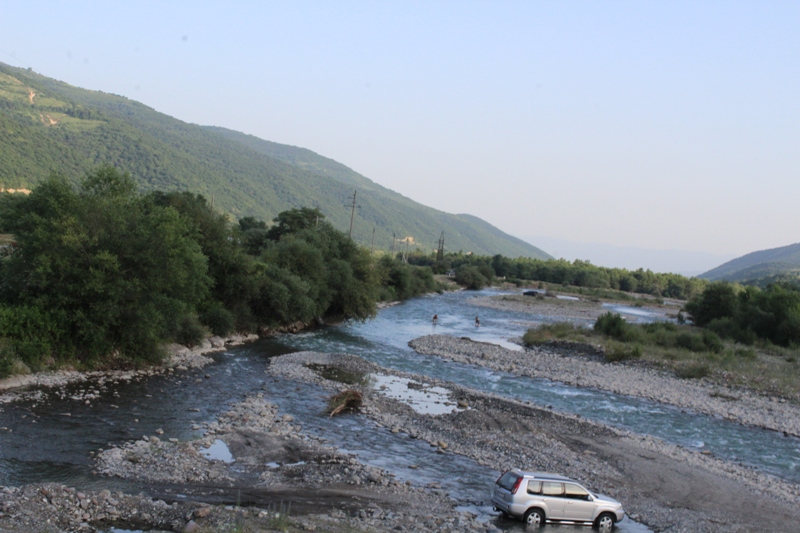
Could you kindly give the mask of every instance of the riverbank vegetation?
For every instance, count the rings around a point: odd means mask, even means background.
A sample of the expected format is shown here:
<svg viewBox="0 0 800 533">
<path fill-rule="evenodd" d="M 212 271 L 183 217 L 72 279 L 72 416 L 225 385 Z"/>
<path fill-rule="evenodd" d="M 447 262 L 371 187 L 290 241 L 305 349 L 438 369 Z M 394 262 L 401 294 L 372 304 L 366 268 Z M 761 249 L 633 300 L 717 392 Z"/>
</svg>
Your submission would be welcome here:
<svg viewBox="0 0 800 533">
<path fill-rule="evenodd" d="M 778 283 L 772 284 L 763 289 L 753 286 L 744 287 L 726 282 L 716 282 L 709 285 L 707 289 L 686 304 L 685 309 L 697 326 L 703 327 L 721 336 L 749 346 L 757 342 L 767 342 L 785 347 L 800 346 L 800 286 L 787 283 Z"/>
<path fill-rule="evenodd" d="M 513 259 L 499 255 L 490 257 L 460 253 L 445 253 L 442 260 L 436 260 L 435 256 L 419 254 L 410 256 L 408 262 L 422 266 L 430 266 L 436 275 L 452 271 L 458 283 L 472 289 L 480 289 L 493 283 L 497 277 L 522 287 L 537 282 L 547 283 L 587 290 L 611 290 L 629 294 L 634 293 L 685 300 L 701 293 L 708 284 L 706 280 L 669 273 L 655 273 L 649 270 L 639 269 L 634 271 L 596 266 L 587 261 L 576 260 L 572 262 L 562 259 L 536 259 L 521 257 Z"/>
<path fill-rule="evenodd" d="M 210 206 L 203 196 L 186 192 L 137 193 L 133 178 L 107 166 L 87 175 L 76 189 L 64 178 L 52 176 L 27 196 L 4 194 L 0 200 L 0 233 L 14 235 L 12 250 L 0 263 L 0 376 L 67 365 L 79 368 L 125 367 L 155 363 L 163 357 L 164 342 L 176 341 L 189 345 L 197 344 L 204 335 L 273 330 L 292 324 L 306 325 L 323 320 L 364 320 L 374 315 L 377 301 L 407 298 L 439 289 L 430 268 L 412 266 L 387 256 L 375 261 L 369 253 L 327 222 L 319 209 L 293 209 L 279 214 L 272 225 L 250 217 L 233 224 Z"/>
<path fill-rule="evenodd" d="M 747 345 L 722 338 L 712 330 L 689 325 L 664 322 L 641 324 L 630 324 L 618 314 L 607 313 L 598 317 L 592 329 L 571 323 L 544 324 L 528 330 L 522 340 L 527 346 L 552 345 L 562 341 L 591 344 L 602 348 L 603 358 L 608 362 L 637 361 L 671 371 L 678 377 L 688 379 L 707 378 L 724 385 L 737 387 L 741 386 L 768 394 L 800 399 L 800 365 L 798 361 L 799 350 L 795 347 L 779 347 L 766 340 L 757 341 Z"/>
</svg>

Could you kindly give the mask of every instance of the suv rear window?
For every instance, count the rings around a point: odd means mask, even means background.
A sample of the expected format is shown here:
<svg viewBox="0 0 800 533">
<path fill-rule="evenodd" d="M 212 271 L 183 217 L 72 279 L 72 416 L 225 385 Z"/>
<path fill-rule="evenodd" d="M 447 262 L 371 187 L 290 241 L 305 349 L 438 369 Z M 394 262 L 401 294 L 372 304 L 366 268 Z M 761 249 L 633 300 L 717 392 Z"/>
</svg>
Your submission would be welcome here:
<svg viewBox="0 0 800 533">
<path fill-rule="evenodd" d="M 516 483 L 520 476 L 513 472 L 509 471 L 502 475 L 497 482 L 498 485 L 506 490 L 511 491 Z"/>
</svg>

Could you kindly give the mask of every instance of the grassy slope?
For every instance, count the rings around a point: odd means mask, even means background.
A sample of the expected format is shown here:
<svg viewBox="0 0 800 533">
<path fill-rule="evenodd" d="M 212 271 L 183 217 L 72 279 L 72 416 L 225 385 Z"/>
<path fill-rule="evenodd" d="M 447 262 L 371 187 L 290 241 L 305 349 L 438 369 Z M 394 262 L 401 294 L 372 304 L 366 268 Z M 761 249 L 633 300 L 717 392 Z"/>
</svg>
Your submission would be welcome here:
<svg viewBox="0 0 800 533">
<path fill-rule="evenodd" d="M 754 252 L 732 260 L 701 275 L 700 277 L 711 280 L 744 281 L 753 280 L 783 275 L 797 275 L 800 271 L 800 243 L 787 246 Z"/>
<path fill-rule="evenodd" d="M 109 163 L 130 172 L 144 190 L 188 190 L 214 199 L 215 205 L 237 217 L 252 215 L 269 221 L 279 212 L 292 207 L 318 206 L 335 226 L 346 231 L 349 227 L 348 197 L 358 188 L 359 209 L 354 224 L 354 238 L 369 246 L 375 227 L 375 248 L 389 249 L 393 230 L 398 237 L 413 236 L 423 249 L 432 250 L 441 231 L 445 231 L 447 248 L 489 255 L 548 257 L 544 252 L 501 231 L 476 217 L 447 214 L 421 205 L 379 185 L 336 162 L 303 149 L 273 143 L 220 128 L 206 128 L 179 121 L 132 100 L 101 92 L 84 90 L 28 71 L 0 64 L 0 182 L 1 187 L 30 188 L 54 171 L 74 178 L 101 164 Z M 32 105 L 29 92 L 35 92 Z"/>
<path fill-rule="evenodd" d="M 362 207 L 361 216 L 377 225 L 385 226 L 386 231 L 376 231 L 376 243 L 380 238 L 390 242 L 392 229 L 388 225 L 391 220 L 405 220 L 406 233 L 398 231 L 398 237 L 412 236 L 428 249 L 438 241 L 439 235 L 434 228 L 441 228 L 445 233 L 445 243 L 449 251 L 462 250 L 491 255 L 491 252 L 478 252 L 470 243 L 498 241 L 511 248 L 512 253 L 498 252 L 510 257 L 524 256 L 546 258 L 551 256 L 525 242 L 502 232 L 479 218 L 467 214 L 451 215 L 419 204 L 366 178 L 344 165 L 307 149 L 266 141 L 254 136 L 218 127 L 206 127 L 211 131 L 249 147 L 261 153 L 321 176 L 325 176 L 358 190 L 359 203 Z M 362 212 L 369 207 L 370 213 Z M 408 213 L 414 213 L 410 219 Z"/>
</svg>

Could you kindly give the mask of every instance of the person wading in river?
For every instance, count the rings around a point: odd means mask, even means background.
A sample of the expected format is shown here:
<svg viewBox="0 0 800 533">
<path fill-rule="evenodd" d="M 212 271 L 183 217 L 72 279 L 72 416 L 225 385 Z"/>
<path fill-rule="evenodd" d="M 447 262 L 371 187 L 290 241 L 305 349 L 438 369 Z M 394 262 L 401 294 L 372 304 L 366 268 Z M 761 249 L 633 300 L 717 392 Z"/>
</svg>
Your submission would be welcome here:
<svg viewBox="0 0 800 533">
<path fill-rule="evenodd" d="M 438 320 L 438 316 L 436 313 L 433 317 L 432 321 L 433 325 L 437 325 Z"/>
<path fill-rule="evenodd" d="M 480 326 L 480 320 L 478 316 L 476 316 L 475 321 L 475 326 L 478 327 Z"/>
</svg>

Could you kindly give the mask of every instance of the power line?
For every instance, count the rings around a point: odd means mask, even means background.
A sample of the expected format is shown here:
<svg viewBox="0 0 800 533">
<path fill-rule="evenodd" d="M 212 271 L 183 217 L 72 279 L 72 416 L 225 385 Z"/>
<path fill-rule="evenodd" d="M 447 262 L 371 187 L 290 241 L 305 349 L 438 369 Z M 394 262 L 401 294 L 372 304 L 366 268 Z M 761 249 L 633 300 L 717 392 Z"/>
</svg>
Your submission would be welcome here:
<svg viewBox="0 0 800 533">
<path fill-rule="evenodd" d="M 349 234 L 350 239 L 352 240 L 352 236 L 354 216 L 355 210 L 358 206 L 359 209 L 361 206 L 356 204 L 357 190 L 355 190 L 353 196 L 352 195 L 351 213 L 350 227 Z"/>
</svg>

